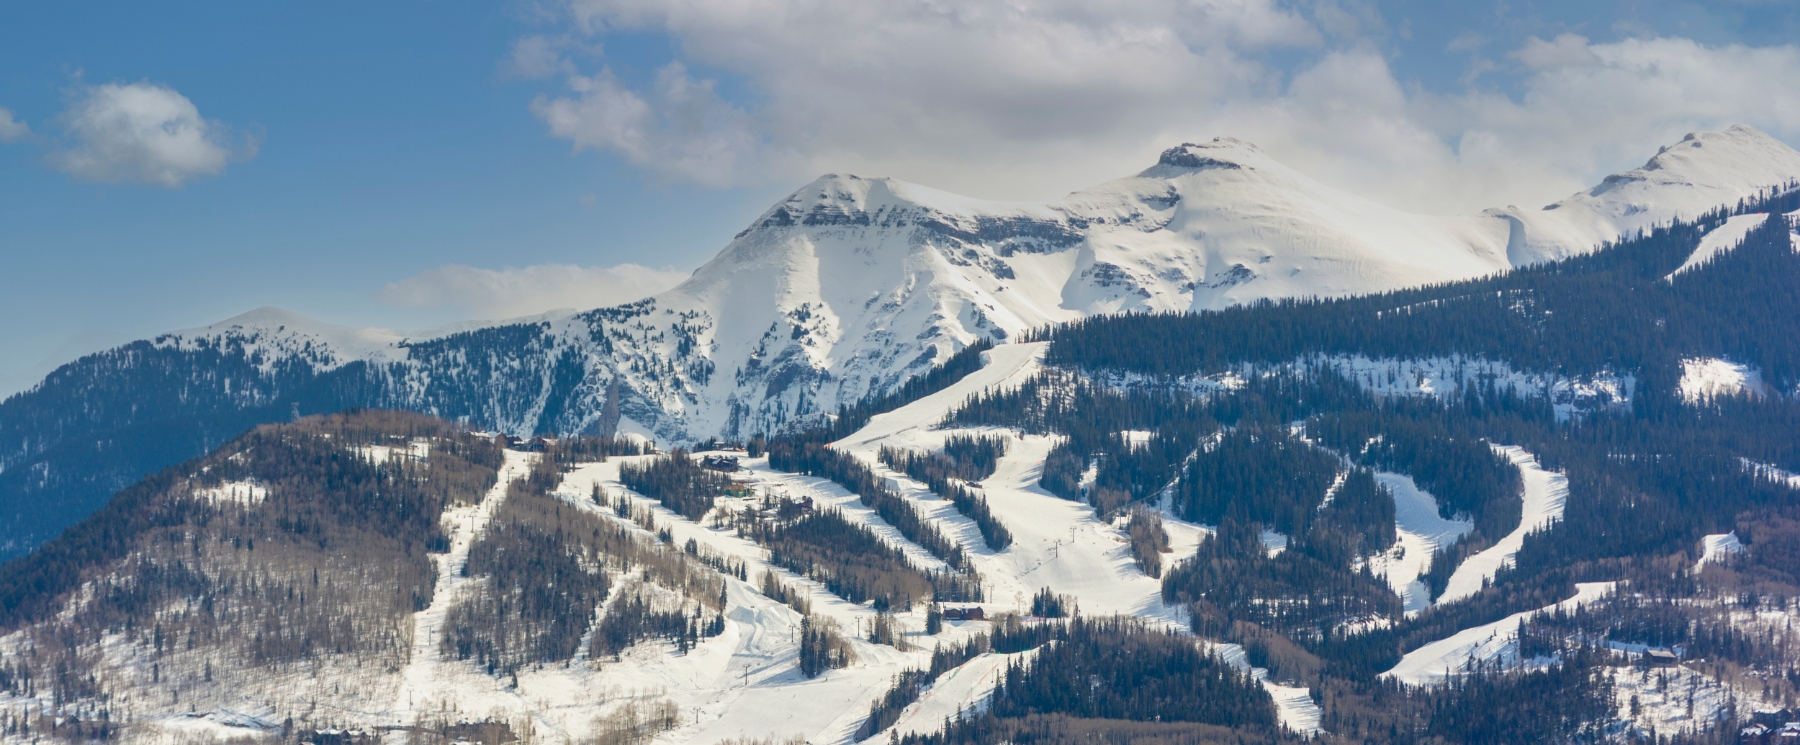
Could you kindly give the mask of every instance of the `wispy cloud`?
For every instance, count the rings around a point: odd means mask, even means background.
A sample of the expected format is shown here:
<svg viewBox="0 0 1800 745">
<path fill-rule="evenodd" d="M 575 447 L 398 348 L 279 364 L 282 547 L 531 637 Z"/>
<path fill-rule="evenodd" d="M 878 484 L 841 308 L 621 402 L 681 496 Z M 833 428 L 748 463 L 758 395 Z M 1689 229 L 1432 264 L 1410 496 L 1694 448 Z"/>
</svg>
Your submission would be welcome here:
<svg viewBox="0 0 1800 745">
<path fill-rule="evenodd" d="M 1078 0 L 858 3 L 710 0 L 564 0 L 560 34 L 601 42 L 611 33 L 662 33 L 678 48 L 677 60 L 644 84 L 627 84 L 599 64 L 556 55 L 553 46 L 530 47 L 531 68 L 554 80 L 531 106 L 552 133 L 581 149 L 612 152 L 657 178 L 716 187 L 799 180 L 834 170 L 889 175 L 974 195 L 1043 198 L 1125 174 L 1172 143 L 1226 134 L 1254 141 L 1277 157 L 1320 178 L 1404 208 L 1445 213 L 1558 199 L 1690 132 L 1746 122 L 1792 142 L 1800 133 L 1800 47 L 1705 45 L 1681 38 L 1626 38 L 1601 44 L 1573 34 L 1504 43 L 1470 36 L 1451 45 L 1471 55 L 1463 91 L 1428 91 L 1397 76 L 1382 45 L 1391 34 L 1379 16 L 1355 3 L 1294 4 L 1267 0 L 1154 1 L 1126 4 Z M 716 80 L 728 77 L 749 95 L 722 96 Z M 1509 81 L 1503 91 L 1473 87 L 1497 74 Z"/>
<path fill-rule="evenodd" d="M 627 264 L 610 267 L 585 267 L 558 263 L 495 270 L 456 265 L 438 267 L 384 286 L 377 298 L 387 304 L 404 307 L 446 307 L 458 309 L 474 317 L 489 319 L 518 317 L 561 308 L 590 309 L 635 301 L 671 288 L 687 277 L 685 272 Z"/>
<path fill-rule="evenodd" d="M 5 108 L 0 108 L 0 143 L 9 144 L 20 141 L 31 134 L 29 126 L 24 122 L 15 119 L 11 111 Z"/>
</svg>

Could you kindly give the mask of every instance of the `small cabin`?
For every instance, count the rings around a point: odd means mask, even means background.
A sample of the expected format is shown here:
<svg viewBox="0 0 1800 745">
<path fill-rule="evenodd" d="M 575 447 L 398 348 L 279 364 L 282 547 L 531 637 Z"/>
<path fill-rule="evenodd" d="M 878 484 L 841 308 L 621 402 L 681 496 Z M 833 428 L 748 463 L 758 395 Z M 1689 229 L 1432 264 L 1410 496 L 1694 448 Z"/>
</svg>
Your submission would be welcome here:
<svg viewBox="0 0 1800 745">
<path fill-rule="evenodd" d="M 738 456 L 717 456 L 709 455 L 702 457 L 702 467 L 707 469 L 730 473 L 736 472 L 740 469 Z"/>
<path fill-rule="evenodd" d="M 1760 723 L 1753 723 L 1740 730 L 1738 741 L 1740 745 L 1766 745 L 1769 741 L 1770 728 Z"/>
<path fill-rule="evenodd" d="M 971 620 L 986 620 L 984 611 L 980 606 L 966 608 L 946 608 L 942 611 L 944 620 L 958 621 Z"/>
<path fill-rule="evenodd" d="M 1672 650 L 1653 648 L 1647 650 L 1644 654 L 1644 658 L 1648 664 L 1652 666 L 1661 667 L 1673 666 L 1678 662 L 1679 658 Z"/>
</svg>

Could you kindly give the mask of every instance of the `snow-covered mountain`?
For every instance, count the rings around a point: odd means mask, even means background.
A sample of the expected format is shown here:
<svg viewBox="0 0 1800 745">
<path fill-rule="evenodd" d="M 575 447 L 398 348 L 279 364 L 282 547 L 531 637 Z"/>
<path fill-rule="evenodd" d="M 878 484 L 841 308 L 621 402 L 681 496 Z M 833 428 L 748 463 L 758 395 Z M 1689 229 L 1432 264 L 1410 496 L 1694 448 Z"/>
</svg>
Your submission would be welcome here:
<svg viewBox="0 0 1800 745">
<path fill-rule="evenodd" d="M 1800 177 L 1800 153 L 1754 128 L 1736 126 L 1721 132 L 1694 133 L 1660 152 L 1643 166 L 1536 211 L 1512 207 L 1453 217 L 1408 214 L 1321 183 L 1276 161 L 1250 143 L 1226 138 L 1174 147 L 1140 173 L 1042 204 L 977 200 L 891 179 L 834 174 L 818 178 L 767 211 L 680 286 L 635 305 L 516 323 L 422 341 L 324 326 L 265 308 L 211 327 L 168 335 L 160 344 L 192 346 L 205 339 L 270 355 L 297 354 L 324 370 L 358 358 L 391 367 L 391 402 L 447 415 L 470 417 L 510 431 L 578 431 L 592 422 L 610 382 L 619 379 L 630 419 L 663 439 L 745 436 L 885 390 L 979 338 L 1005 340 L 1033 328 L 1096 313 L 1213 309 L 1266 298 L 1354 295 L 1472 277 L 1587 252 L 1608 240 L 1677 218 L 1689 218 Z M 453 349 L 506 328 L 533 338 L 536 349 L 499 352 L 542 356 L 508 363 L 535 380 L 501 400 L 463 407 L 442 402 L 443 386 L 481 371 Z"/>
<path fill-rule="evenodd" d="M 1623 234 L 1732 203 L 1800 176 L 1800 153 L 1752 128 L 1692 134 L 1638 168 L 1537 211 L 1511 208 L 1451 217 L 1408 214 L 1318 182 L 1236 139 L 1179 145 L 1141 172 L 1045 204 L 980 201 L 890 179 L 829 174 L 771 207 L 682 284 L 646 301 L 409 334 L 331 326 L 280 309 L 262 308 L 208 327 L 171 333 L 90 356 L 59 368 L 34 388 L 0 402 L 0 555 L 26 550 L 100 505 L 108 495 L 154 470 L 206 451 L 253 424 L 309 413 L 372 406 L 420 411 L 515 434 L 591 431 L 616 389 L 624 427 L 669 443 L 770 432 L 890 388 L 979 339 L 1011 340 L 1034 328 L 1099 313 L 1211 309 L 1267 298 L 1350 295 L 1471 277 L 1585 252 Z"/>
</svg>

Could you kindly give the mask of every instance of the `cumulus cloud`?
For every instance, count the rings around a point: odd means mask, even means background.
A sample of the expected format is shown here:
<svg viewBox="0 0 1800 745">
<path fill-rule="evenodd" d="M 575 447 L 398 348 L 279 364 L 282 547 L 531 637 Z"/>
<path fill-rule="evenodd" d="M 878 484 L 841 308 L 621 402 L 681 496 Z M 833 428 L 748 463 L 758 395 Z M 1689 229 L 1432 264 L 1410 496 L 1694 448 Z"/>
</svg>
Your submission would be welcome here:
<svg viewBox="0 0 1800 745">
<path fill-rule="evenodd" d="M 451 307 L 481 318 L 506 318 L 530 315 L 560 308 L 588 309 L 632 302 L 673 287 L 687 277 L 686 273 L 631 264 L 603 267 L 547 264 L 494 270 L 457 265 L 438 267 L 385 286 L 377 296 L 384 303 L 404 307 Z"/>
<path fill-rule="evenodd" d="M 10 144 L 18 141 L 30 135 L 30 128 L 25 122 L 16 120 L 11 111 L 5 108 L 0 108 L 0 143 Z"/>
<path fill-rule="evenodd" d="M 1796 47 L 1709 46 L 1679 38 L 1630 38 L 1601 44 L 1575 34 L 1505 43 L 1470 36 L 1452 45 L 1472 55 L 1464 91 L 1428 91 L 1397 76 L 1381 48 L 1382 20 L 1357 3 L 1320 2 L 1302 8 L 1273 0 L 1152 0 L 1127 5 L 1084 0 L 972 0 L 960 3 L 689 0 L 563 0 L 563 33 L 599 42 L 612 33 L 659 33 L 676 41 L 678 59 L 645 84 L 629 85 L 607 69 L 560 73 L 531 107 L 552 133 L 582 150 L 610 151 L 660 179 L 721 187 L 769 181 L 791 182 L 834 170 L 889 175 L 978 196 L 1045 198 L 1131 172 L 1171 144 L 1225 134 L 1248 139 L 1309 174 L 1403 208 L 1447 213 L 1559 199 L 1613 170 L 1631 167 L 1688 131 L 1745 122 L 1793 142 L 1800 134 L 1800 92 L 1785 83 L 1800 76 Z M 1504 92 L 1472 87 L 1502 72 L 1513 76 Z M 727 78 L 751 95 L 723 97 L 715 81 Z M 565 55 L 535 69 L 574 65 Z"/>
<path fill-rule="evenodd" d="M 74 92 L 73 100 L 61 119 L 65 136 L 63 146 L 51 153 L 52 164 L 79 179 L 103 182 L 137 182 L 175 188 L 194 178 L 221 173 L 231 160 L 246 160 L 255 155 L 256 141 L 247 138 L 234 142 L 232 133 L 221 123 L 203 118 L 193 102 L 168 86 L 141 82 L 128 84 L 83 85 Z"/>
</svg>

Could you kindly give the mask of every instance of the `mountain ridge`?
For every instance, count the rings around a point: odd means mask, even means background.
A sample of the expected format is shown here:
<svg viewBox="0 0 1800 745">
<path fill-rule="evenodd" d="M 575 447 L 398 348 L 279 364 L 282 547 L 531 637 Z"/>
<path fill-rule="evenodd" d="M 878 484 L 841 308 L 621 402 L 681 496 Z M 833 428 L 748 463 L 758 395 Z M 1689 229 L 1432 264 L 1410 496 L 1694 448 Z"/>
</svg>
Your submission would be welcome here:
<svg viewBox="0 0 1800 745">
<path fill-rule="evenodd" d="M 1037 328 L 1100 314 L 1217 309 L 1269 298 L 1356 295 L 1480 276 L 1589 251 L 1622 233 L 1715 209 L 1800 176 L 1800 153 L 1747 126 L 1684 138 L 1635 169 L 1539 211 L 1504 209 L 1451 217 L 1407 214 L 1321 183 L 1275 161 L 1252 144 L 1225 138 L 1173 147 L 1140 172 L 1043 204 L 978 200 L 896 180 L 836 174 L 819 178 L 774 205 L 678 286 L 651 298 L 621 306 L 451 327 L 421 334 L 330 326 L 285 311 L 263 310 L 84 357 L 0 404 L 0 515 L 0 533 L 23 549 L 68 521 L 21 517 L 64 509 L 81 515 L 139 476 L 212 446 L 253 423 L 365 405 L 414 410 L 516 435 L 589 431 L 600 421 L 609 390 L 618 387 L 623 428 L 670 443 L 772 432 L 885 392 L 980 339 L 1006 341 Z M 134 441 L 146 427 L 163 433 L 169 452 L 135 461 L 101 457 L 116 441 Z M 49 501 L 66 507 L 46 508 L 40 495 L 81 495 Z"/>
</svg>

